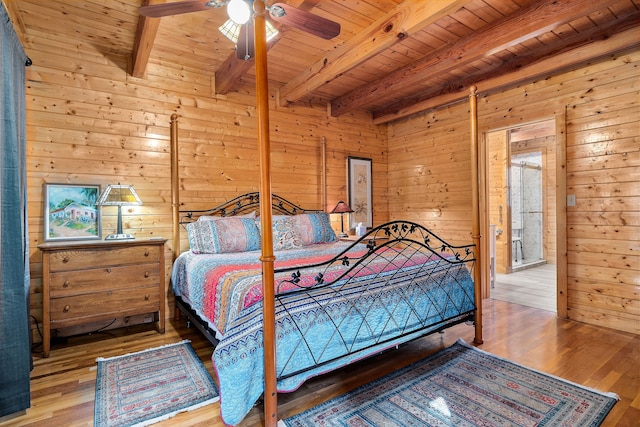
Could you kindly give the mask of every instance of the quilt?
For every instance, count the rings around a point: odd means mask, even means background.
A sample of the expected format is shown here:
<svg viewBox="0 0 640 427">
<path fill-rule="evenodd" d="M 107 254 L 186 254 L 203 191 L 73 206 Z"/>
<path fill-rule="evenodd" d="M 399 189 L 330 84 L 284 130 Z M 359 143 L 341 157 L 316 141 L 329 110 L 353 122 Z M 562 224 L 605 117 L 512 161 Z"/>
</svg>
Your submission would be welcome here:
<svg viewBox="0 0 640 427">
<path fill-rule="evenodd" d="M 391 248 L 389 253 L 363 265 L 337 265 L 320 271 L 304 268 L 292 284 L 291 273 L 276 274 L 276 366 L 279 392 L 293 391 L 309 378 L 335 369 L 415 338 L 464 317 L 474 310 L 473 282 L 465 264 L 449 265 L 440 257 L 414 253 L 411 258 L 398 258 Z M 220 341 L 211 357 L 219 380 L 221 413 L 224 422 L 231 425 L 239 424 L 264 391 L 262 316 L 262 294 L 260 250 L 220 255 L 184 253 L 176 260 L 172 274 L 173 291 L 188 302 L 195 311 L 209 323 Z M 350 243 L 336 242 L 276 252 L 275 269 L 313 265 L 323 262 L 349 247 Z M 351 257 L 367 253 L 365 245 L 356 245 L 350 252 Z M 312 292 L 303 289 L 319 284 Z"/>
</svg>

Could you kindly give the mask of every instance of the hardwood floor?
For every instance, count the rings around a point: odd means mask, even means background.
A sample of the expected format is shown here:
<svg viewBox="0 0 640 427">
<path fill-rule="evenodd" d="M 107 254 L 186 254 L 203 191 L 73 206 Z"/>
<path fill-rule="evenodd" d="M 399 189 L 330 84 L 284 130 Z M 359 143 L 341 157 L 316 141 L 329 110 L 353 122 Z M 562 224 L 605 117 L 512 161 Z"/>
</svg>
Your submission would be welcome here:
<svg viewBox="0 0 640 427">
<path fill-rule="evenodd" d="M 486 300 L 484 307 L 484 343 L 479 347 L 494 354 L 542 371 L 597 389 L 617 393 L 621 398 L 605 421 L 603 426 L 640 426 L 640 336 L 557 318 L 553 312 L 495 300 Z M 195 329 L 188 329 L 183 325 L 169 321 L 164 336 L 145 325 L 70 339 L 67 344 L 53 344 L 49 359 L 43 359 L 40 353 L 34 353 L 35 367 L 31 376 L 32 407 L 23 415 L 0 423 L 0 426 L 93 426 L 93 419 L 96 365 L 96 358 L 113 356 L 188 339 L 212 375 L 211 348 Z M 473 339 L 473 326 L 458 325 L 441 334 L 432 335 L 338 371 L 310 380 L 294 393 L 279 395 L 279 417 L 285 417 L 301 411 L 448 346 L 460 338 L 470 343 Z M 155 424 L 159 426 L 222 426 L 218 404 L 213 404 Z M 241 426 L 262 425 L 262 407 L 258 403 Z"/>
<path fill-rule="evenodd" d="M 495 284 L 490 293 L 492 299 L 495 299 L 550 311 L 557 312 L 556 291 L 556 266 L 551 264 L 544 264 L 539 266 L 514 272 L 509 274 L 496 273 Z"/>
</svg>

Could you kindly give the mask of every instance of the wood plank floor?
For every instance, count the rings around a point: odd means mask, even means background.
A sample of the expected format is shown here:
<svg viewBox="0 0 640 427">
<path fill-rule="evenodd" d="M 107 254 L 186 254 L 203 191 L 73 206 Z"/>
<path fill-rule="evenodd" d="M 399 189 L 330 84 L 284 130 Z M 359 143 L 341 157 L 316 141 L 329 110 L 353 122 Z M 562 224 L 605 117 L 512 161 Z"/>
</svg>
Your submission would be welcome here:
<svg viewBox="0 0 640 427">
<path fill-rule="evenodd" d="M 556 318 L 555 313 L 496 300 L 486 300 L 484 310 L 484 343 L 481 348 L 494 354 L 542 371 L 597 389 L 617 393 L 621 398 L 605 421 L 604 426 L 640 426 L 640 336 Z M 0 426 L 93 426 L 93 419 L 96 365 L 96 358 L 114 356 L 188 339 L 213 376 L 210 345 L 194 330 L 169 320 L 165 335 L 158 334 L 147 326 L 142 326 L 73 338 L 66 344 L 55 344 L 48 359 L 41 358 L 40 354 L 34 354 L 35 367 L 31 376 L 32 407 L 25 414 L 0 423 Z M 443 333 L 420 339 L 400 348 L 307 382 L 297 392 L 279 395 L 279 416 L 284 417 L 294 414 L 435 352 L 462 338 L 468 342 L 473 341 L 473 326 L 459 324 Z M 157 424 L 157 426 L 222 426 L 217 403 L 175 417 Z M 241 426 L 262 425 L 262 406 L 257 404 Z"/>
<path fill-rule="evenodd" d="M 556 280 L 556 266 L 551 264 L 544 264 L 539 266 L 514 272 L 509 274 L 503 274 L 497 273 L 494 287 L 490 291 L 491 298 L 550 311 L 557 312 L 556 293 L 557 289 Z"/>
</svg>

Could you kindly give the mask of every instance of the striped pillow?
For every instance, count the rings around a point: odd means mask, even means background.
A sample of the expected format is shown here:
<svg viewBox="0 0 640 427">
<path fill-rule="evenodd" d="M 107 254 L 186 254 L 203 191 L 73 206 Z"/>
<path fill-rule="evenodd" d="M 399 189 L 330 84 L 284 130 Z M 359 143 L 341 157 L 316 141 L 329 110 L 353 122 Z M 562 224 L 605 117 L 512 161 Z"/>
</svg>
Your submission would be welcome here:
<svg viewBox="0 0 640 427">
<path fill-rule="evenodd" d="M 241 218 L 229 217 L 195 222 L 191 223 L 186 226 L 191 251 L 196 254 L 207 253 L 213 254 L 239 252 L 258 250 L 261 248 L 261 240 L 259 230 L 254 219 L 250 218 Z"/>
</svg>

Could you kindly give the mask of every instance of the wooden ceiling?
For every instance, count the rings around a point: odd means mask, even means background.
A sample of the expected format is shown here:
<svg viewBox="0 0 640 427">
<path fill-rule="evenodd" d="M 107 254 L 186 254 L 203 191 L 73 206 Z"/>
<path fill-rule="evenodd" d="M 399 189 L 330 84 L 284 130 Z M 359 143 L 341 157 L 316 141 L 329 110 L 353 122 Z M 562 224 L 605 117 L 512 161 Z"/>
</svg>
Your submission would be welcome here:
<svg viewBox="0 0 640 427">
<path fill-rule="evenodd" d="M 375 123 L 382 123 L 466 98 L 472 85 L 477 85 L 480 91 L 489 91 L 545 76 L 638 47 L 640 43 L 640 0 L 289 0 L 284 2 L 340 23 L 342 33 L 332 40 L 326 40 L 277 24 L 280 34 L 269 46 L 268 71 L 271 92 L 283 106 L 301 103 L 329 103 L 331 115 L 338 116 L 357 110 L 370 111 Z M 226 20 L 226 10 L 218 9 L 160 18 L 144 18 L 137 13 L 140 5 L 162 1 L 134 0 L 3 0 L 20 36 L 27 40 L 30 33 L 47 33 L 58 37 L 65 36 L 90 43 L 107 54 L 131 57 L 131 75 L 144 78 L 146 68 L 153 64 L 171 63 L 215 77 L 216 92 L 220 94 L 250 88 L 253 83 L 253 61 L 236 60 L 233 44 L 216 29 Z M 574 50 L 576 55 L 563 55 L 563 61 L 553 59 L 555 55 Z"/>
</svg>

